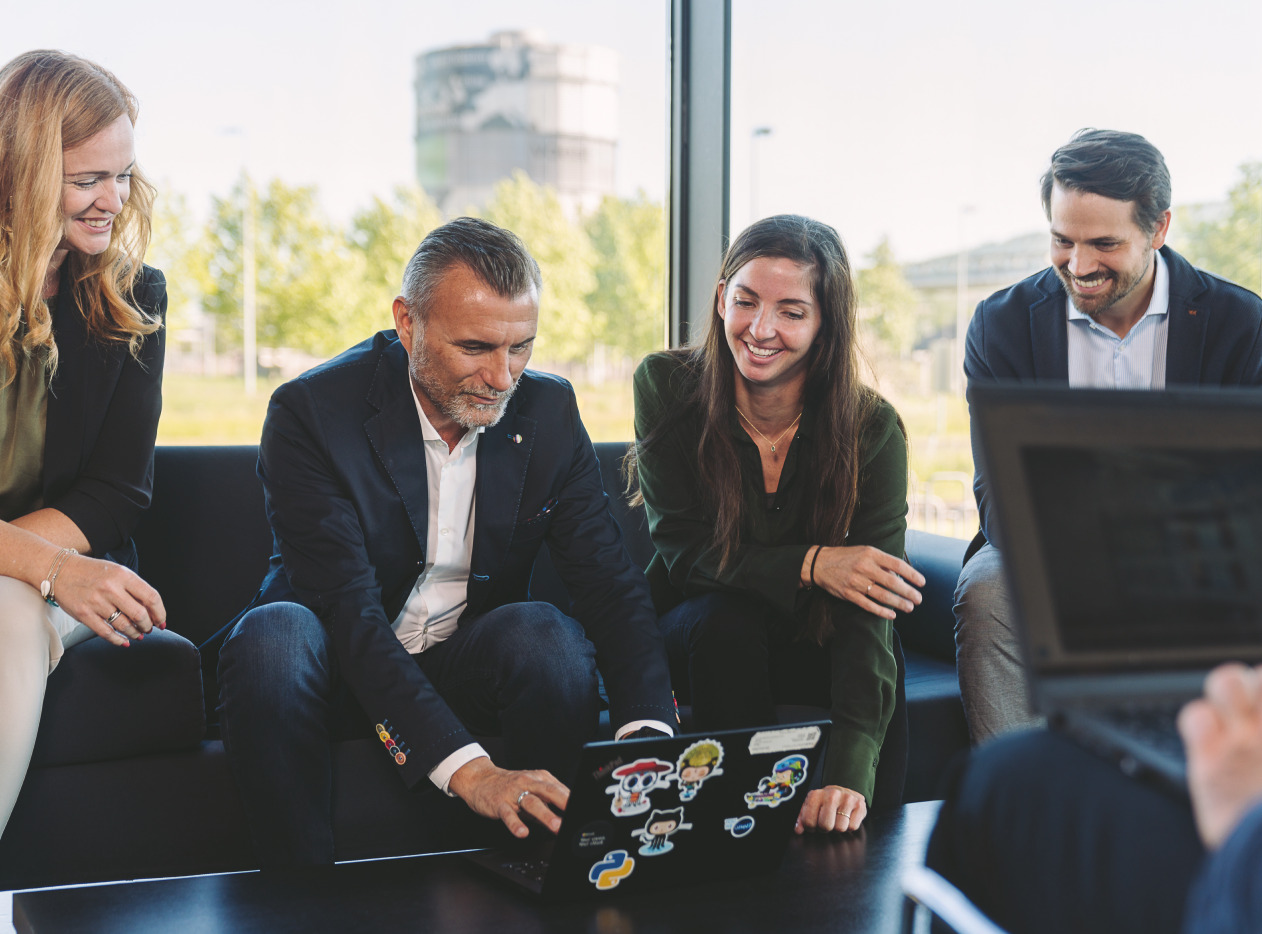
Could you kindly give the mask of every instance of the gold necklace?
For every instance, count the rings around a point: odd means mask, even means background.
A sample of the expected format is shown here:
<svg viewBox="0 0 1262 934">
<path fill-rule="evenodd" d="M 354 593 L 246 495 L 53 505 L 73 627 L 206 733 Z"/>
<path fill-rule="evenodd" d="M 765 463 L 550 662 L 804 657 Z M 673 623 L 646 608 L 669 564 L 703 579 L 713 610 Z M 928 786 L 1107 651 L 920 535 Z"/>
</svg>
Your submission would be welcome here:
<svg viewBox="0 0 1262 934">
<path fill-rule="evenodd" d="M 793 421 L 774 441 L 761 432 L 745 414 L 738 407 L 734 406 L 738 414 L 759 436 L 769 443 L 771 453 L 776 453 L 776 446 L 790 430 L 794 428 L 800 420 L 802 416 L 801 410 L 798 415 Z"/>
</svg>

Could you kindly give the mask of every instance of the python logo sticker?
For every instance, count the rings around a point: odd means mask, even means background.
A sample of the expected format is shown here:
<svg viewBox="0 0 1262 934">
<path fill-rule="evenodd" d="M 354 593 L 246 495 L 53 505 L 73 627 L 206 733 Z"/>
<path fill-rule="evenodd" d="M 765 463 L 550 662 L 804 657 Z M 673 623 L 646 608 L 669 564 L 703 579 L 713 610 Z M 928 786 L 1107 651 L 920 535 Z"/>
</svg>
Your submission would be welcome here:
<svg viewBox="0 0 1262 934">
<path fill-rule="evenodd" d="M 614 889 L 621 881 L 633 872 L 635 865 L 635 859 L 625 850 L 620 849 L 608 852 L 602 860 L 593 865 L 588 875 L 589 881 L 593 883 L 598 890 L 606 891 Z"/>
</svg>

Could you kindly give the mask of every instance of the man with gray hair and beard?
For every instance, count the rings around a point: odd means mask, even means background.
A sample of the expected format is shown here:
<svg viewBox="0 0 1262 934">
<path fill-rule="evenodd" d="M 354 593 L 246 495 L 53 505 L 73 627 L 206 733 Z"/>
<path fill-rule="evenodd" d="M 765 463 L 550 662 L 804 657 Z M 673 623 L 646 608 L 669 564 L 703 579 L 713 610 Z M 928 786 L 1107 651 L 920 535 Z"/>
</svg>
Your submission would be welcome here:
<svg viewBox="0 0 1262 934">
<path fill-rule="evenodd" d="M 524 838 L 527 815 L 555 833 L 569 792 L 555 775 L 567 776 L 598 724 L 597 657 L 604 677 L 616 736 L 670 734 L 675 717 L 665 654 L 645 579 L 627 555 L 602 487 L 599 466 L 567 381 L 525 369 L 537 331 L 541 278 L 537 265 L 517 236 L 480 219 L 458 218 L 429 233 L 412 257 L 392 309 L 396 330 L 384 331 L 279 388 L 270 402 L 258 462 L 276 547 L 264 585 L 251 608 L 229 626 L 218 664 L 223 736 L 260 862 L 268 868 L 333 862 L 331 742 L 341 721 L 352 723 L 350 735 L 376 736 L 406 786 L 441 790 Z M 571 615 L 528 597 L 533 564 L 544 542 L 572 600 Z M 472 734 L 503 735 L 503 762 L 494 764 Z"/>
</svg>

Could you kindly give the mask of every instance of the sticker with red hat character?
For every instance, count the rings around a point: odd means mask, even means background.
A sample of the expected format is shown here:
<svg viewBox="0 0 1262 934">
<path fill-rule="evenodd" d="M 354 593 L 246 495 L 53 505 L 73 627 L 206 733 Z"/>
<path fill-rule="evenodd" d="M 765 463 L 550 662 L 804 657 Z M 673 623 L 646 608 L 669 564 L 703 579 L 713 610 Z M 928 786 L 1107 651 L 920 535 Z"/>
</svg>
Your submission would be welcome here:
<svg viewBox="0 0 1262 934">
<path fill-rule="evenodd" d="M 611 812 L 616 817 L 637 815 L 648 811 L 651 806 L 649 794 L 653 789 L 668 784 L 674 765 L 656 758 L 637 759 L 612 771 L 616 783 L 606 788 L 605 793 L 612 795 Z"/>
</svg>

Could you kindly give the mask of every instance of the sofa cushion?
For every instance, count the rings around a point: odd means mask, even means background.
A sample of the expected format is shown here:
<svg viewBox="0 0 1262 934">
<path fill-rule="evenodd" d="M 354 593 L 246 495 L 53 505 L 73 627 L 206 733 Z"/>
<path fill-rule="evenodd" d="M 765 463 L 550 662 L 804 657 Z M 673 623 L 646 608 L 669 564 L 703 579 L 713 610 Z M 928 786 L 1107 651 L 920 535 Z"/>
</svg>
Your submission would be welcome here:
<svg viewBox="0 0 1262 934">
<path fill-rule="evenodd" d="M 174 632 L 156 630 L 123 649 L 94 637 L 69 649 L 48 679 L 39 733 L 31 766 L 63 765 L 126 758 L 143 754 L 197 748 L 205 729 L 200 657 L 195 645 Z"/>
</svg>

